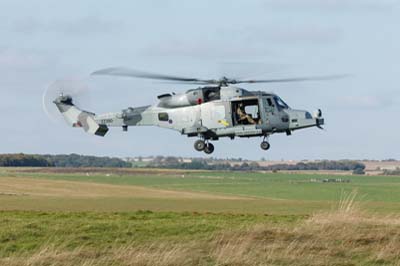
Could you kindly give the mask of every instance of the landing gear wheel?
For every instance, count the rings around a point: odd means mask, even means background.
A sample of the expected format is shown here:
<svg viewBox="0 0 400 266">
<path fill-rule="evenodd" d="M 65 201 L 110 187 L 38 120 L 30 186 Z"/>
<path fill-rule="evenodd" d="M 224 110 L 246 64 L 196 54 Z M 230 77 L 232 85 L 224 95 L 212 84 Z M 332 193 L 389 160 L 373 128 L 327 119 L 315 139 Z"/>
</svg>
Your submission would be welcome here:
<svg viewBox="0 0 400 266">
<path fill-rule="evenodd" d="M 197 140 L 194 144 L 194 146 L 195 150 L 199 151 L 203 151 L 205 149 L 206 145 L 204 141 L 202 140 Z"/>
<path fill-rule="evenodd" d="M 260 145 L 261 149 L 266 150 L 267 150 L 271 147 L 270 146 L 269 142 L 265 141 L 262 141 Z"/>
<path fill-rule="evenodd" d="M 204 151 L 206 154 L 210 154 L 213 153 L 214 149 L 214 145 L 210 143 L 209 143 L 205 146 Z"/>
</svg>

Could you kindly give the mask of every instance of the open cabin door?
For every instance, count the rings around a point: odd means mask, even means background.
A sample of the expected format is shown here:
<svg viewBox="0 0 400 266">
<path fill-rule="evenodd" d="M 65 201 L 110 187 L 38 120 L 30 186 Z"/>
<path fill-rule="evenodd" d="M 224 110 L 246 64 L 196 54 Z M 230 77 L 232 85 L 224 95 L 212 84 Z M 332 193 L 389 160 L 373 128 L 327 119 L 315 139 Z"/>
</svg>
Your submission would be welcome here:
<svg viewBox="0 0 400 266">
<path fill-rule="evenodd" d="M 239 136 L 247 136 L 258 135 L 262 132 L 261 128 L 262 126 L 263 120 L 261 116 L 259 98 L 253 98 L 251 99 L 244 99 L 233 101 L 231 103 L 232 117 L 233 125 L 235 128 L 235 134 Z"/>
<path fill-rule="evenodd" d="M 260 115 L 260 109 L 259 100 L 257 99 L 245 99 L 247 100 L 242 100 L 232 101 L 231 103 L 232 113 L 232 117 L 233 125 L 236 126 L 241 126 L 258 125 L 262 124 L 262 119 Z"/>
</svg>

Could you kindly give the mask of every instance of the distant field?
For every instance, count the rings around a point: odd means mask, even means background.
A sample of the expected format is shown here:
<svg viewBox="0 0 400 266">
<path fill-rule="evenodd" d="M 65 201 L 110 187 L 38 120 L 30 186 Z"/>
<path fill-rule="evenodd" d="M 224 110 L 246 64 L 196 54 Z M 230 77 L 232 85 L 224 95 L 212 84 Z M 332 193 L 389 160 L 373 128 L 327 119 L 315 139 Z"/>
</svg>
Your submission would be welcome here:
<svg viewBox="0 0 400 266">
<path fill-rule="evenodd" d="M 102 169 L 62 169 L 3 169 L 0 173 L 0 209 L 37 210 L 73 210 L 128 211 L 144 209 L 158 211 L 197 211 L 280 214 L 309 214 L 316 211 L 333 208 L 343 194 L 357 190 L 358 200 L 364 203 L 366 209 L 379 212 L 392 212 L 400 209 L 400 177 L 392 176 L 339 176 L 345 180 L 349 180 L 349 183 L 329 183 L 311 182 L 311 179 L 326 179 L 330 176 L 314 174 L 261 173 L 164 170 L 143 169 L 139 170 L 123 169 L 118 170 Z"/>
<path fill-rule="evenodd" d="M 390 176 L 339 176 L 350 183 L 323 183 L 310 181 L 329 178 L 329 175 L 307 174 L 225 172 L 139 169 L 112 169 L 0 168 L 0 265 L 12 266 L 79 265 L 312 265 L 400 265 L 400 195 L 400 177 Z"/>
</svg>

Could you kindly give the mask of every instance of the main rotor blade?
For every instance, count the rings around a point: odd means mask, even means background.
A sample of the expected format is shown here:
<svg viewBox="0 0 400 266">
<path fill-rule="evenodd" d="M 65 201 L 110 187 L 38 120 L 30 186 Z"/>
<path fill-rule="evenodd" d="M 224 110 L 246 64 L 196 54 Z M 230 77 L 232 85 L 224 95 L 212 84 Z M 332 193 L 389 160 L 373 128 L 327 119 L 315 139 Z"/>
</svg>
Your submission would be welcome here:
<svg viewBox="0 0 400 266">
<path fill-rule="evenodd" d="M 219 81 L 213 80 L 206 80 L 194 78 L 181 77 L 152 73 L 149 72 L 139 71 L 132 69 L 119 67 L 115 67 L 113 68 L 108 68 L 99 70 L 92 73 L 92 75 L 98 75 L 121 76 L 127 77 L 144 78 L 148 79 L 167 80 L 172 81 L 189 82 L 193 82 L 203 84 L 215 83 Z"/>
<path fill-rule="evenodd" d="M 310 81 L 327 80 L 331 80 L 343 78 L 350 76 L 346 74 L 343 75 L 338 75 L 322 76 L 302 77 L 289 78 L 281 79 L 277 79 L 257 80 L 234 80 L 231 82 L 237 84 L 242 83 L 276 83 L 293 82 Z"/>
<path fill-rule="evenodd" d="M 290 78 L 276 79 L 254 80 L 242 80 L 232 79 L 225 77 L 220 78 L 222 79 L 202 79 L 176 76 L 153 73 L 135 70 L 133 69 L 121 67 L 113 67 L 99 70 L 92 73 L 92 75 L 98 75 L 119 76 L 140 78 L 160 80 L 164 80 L 179 83 L 193 84 L 202 85 L 212 84 L 221 86 L 222 85 L 234 84 L 249 83 L 273 83 L 296 82 L 307 81 L 330 80 L 342 78 L 349 76 L 350 75 L 338 75 L 322 76 L 300 77 Z"/>
</svg>

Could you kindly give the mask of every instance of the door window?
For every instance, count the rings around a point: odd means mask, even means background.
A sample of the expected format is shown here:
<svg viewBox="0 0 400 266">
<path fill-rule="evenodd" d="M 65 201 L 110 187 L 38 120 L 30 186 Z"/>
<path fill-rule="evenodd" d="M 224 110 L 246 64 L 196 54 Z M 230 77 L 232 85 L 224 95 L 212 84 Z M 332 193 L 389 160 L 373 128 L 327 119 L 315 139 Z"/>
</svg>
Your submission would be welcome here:
<svg viewBox="0 0 400 266">
<path fill-rule="evenodd" d="M 273 114 L 275 110 L 275 106 L 272 98 L 268 97 L 270 98 L 264 98 L 264 102 L 263 100 L 264 106 L 266 113 L 271 113 Z"/>
<path fill-rule="evenodd" d="M 169 119 L 168 113 L 162 112 L 164 113 L 158 113 L 158 117 L 159 121 L 168 121 Z"/>
</svg>

